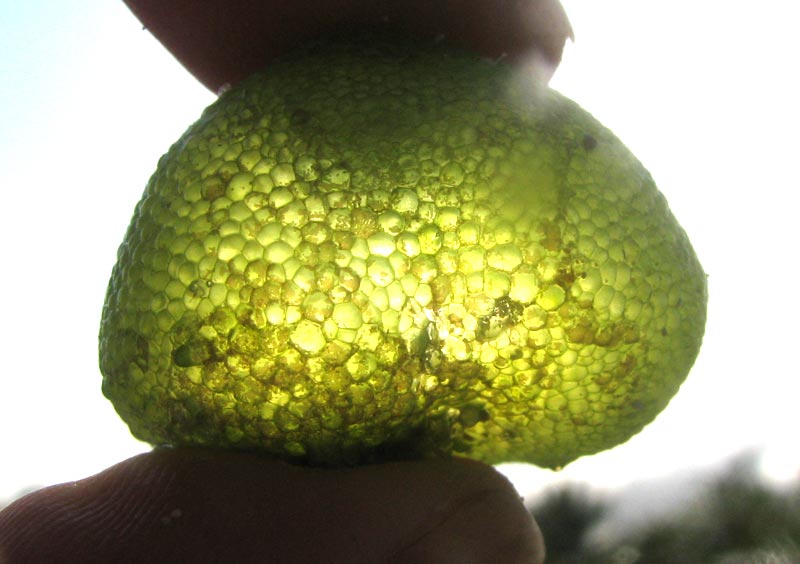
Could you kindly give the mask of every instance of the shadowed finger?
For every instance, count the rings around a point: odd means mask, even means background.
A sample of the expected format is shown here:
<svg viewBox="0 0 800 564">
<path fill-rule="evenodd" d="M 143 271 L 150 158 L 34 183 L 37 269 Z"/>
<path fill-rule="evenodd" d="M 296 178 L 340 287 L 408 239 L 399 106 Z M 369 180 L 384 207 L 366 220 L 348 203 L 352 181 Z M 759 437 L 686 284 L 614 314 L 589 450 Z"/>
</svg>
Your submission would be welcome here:
<svg viewBox="0 0 800 564">
<path fill-rule="evenodd" d="M 148 562 L 317 563 L 377 564 L 475 562 L 519 564 L 542 562 L 543 548 L 540 533 L 509 482 L 488 466 L 462 459 L 396 463 L 343 469 L 321 469 L 293 466 L 251 454 L 201 449 L 161 449 L 129 459 L 85 480 L 47 488 L 20 499 L 0 513 L 0 559 L 1 563 L 58 562 L 63 564 L 96 562 L 137 563 Z"/>
<path fill-rule="evenodd" d="M 289 49 L 323 34 L 364 27 L 397 31 L 423 39 L 443 38 L 451 45 L 472 50 L 491 58 L 506 57 L 513 59 L 534 55 L 552 72 L 560 61 L 565 41 L 573 32 L 559 0 L 299 0 L 295 1 L 207 0 L 124 0 L 144 26 L 199 80 L 215 93 L 225 84 L 234 85 Z"/>
</svg>

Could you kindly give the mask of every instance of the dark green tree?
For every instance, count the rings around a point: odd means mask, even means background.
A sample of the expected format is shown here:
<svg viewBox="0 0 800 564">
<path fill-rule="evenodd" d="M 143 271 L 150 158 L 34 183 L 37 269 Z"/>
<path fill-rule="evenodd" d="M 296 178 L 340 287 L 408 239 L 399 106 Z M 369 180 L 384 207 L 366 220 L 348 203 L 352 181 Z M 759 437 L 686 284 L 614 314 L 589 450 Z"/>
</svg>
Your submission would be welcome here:
<svg viewBox="0 0 800 564">
<path fill-rule="evenodd" d="M 598 553 L 586 542 L 588 532 L 608 514 L 608 499 L 593 498 L 585 491 L 570 485 L 548 493 L 531 508 L 543 531 L 548 551 L 547 564 L 800 564 L 800 482 L 784 488 L 772 487 L 759 478 L 755 455 L 744 455 L 738 459 L 702 492 L 690 508 L 653 521 L 640 528 L 620 534 L 615 544 Z"/>
</svg>

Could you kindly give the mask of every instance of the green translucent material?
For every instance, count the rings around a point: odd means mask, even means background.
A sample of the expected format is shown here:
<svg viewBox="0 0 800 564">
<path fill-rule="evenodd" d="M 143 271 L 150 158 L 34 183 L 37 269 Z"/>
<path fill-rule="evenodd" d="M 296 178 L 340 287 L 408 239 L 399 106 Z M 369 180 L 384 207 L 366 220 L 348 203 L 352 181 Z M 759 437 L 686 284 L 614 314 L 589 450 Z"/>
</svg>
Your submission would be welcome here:
<svg viewBox="0 0 800 564">
<path fill-rule="evenodd" d="M 461 53 L 397 43 L 340 43 L 302 50 L 222 95 L 162 158 L 137 207 L 113 272 L 102 319 L 100 349 L 103 389 L 136 437 L 156 444 L 209 445 L 262 450 L 293 460 L 331 464 L 456 453 L 489 462 L 523 461 L 553 468 L 627 440 L 662 410 L 684 380 L 699 350 L 705 319 L 706 279 L 689 243 L 646 171 L 621 142 L 578 106 L 553 91 L 517 79 L 510 68 Z"/>
</svg>

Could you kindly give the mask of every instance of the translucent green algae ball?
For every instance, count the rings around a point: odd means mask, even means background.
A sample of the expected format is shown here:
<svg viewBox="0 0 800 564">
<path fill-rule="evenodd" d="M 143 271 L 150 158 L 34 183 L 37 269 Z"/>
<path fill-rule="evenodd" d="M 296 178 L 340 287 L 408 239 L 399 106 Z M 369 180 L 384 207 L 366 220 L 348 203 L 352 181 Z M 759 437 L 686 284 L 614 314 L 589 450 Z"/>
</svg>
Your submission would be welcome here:
<svg viewBox="0 0 800 564">
<path fill-rule="evenodd" d="M 336 43 L 303 49 L 240 84 L 211 105 L 161 160 L 136 209 L 111 278 L 102 319 L 100 350 L 103 390 L 136 437 L 155 444 L 208 445 L 266 451 L 280 457 L 321 465 L 455 453 L 489 462 L 525 461 L 552 468 L 626 441 L 657 415 L 681 386 L 698 352 L 705 324 L 706 278 L 688 241 L 647 172 L 618 139 L 582 109 L 554 91 L 519 78 L 511 68 L 443 48 L 395 43 Z"/>
</svg>

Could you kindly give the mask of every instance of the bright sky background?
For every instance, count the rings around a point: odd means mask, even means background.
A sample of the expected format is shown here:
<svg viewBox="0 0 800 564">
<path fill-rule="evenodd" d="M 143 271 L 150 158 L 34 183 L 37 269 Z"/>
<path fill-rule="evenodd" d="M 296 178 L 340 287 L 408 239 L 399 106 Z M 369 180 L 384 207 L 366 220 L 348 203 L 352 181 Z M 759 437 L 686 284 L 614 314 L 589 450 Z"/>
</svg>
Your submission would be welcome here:
<svg viewBox="0 0 800 564">
<path fill-rule="evenodd" d="M 504 469 L 524 494 L 568 478 L 611 489 L 635 481 L 711 467 L 748 448 L 764 450 L 763 469 L 778 480 L 800 473 L 798 339 L 800 332 L 798 205 L 800 136 L 796 74 L 799 45 L 794 4 L 785 0 L 727 1 L 563 0 L 577 34 L 552 85 L 585 107 L 618 135 L 649 168 L 690 237 L 709 277 L 709 318 L 703 350 L 687 382 L 665 412 L 638 436 L 616 449 L 575 462 L 558 474 L 518 464 Z M 101 391 L 96 348 L 99 318 L 108 277 L 134 207 L 158 159 L 214 97 L 181 68 L 119 1 L 93 0 L 74 2 L 34 0 L 0 4 L 0 359 L 0 500 L 13 497 L 25 488 L 81 478 L 149 448 L 133 439 Z"/>
</svg>

